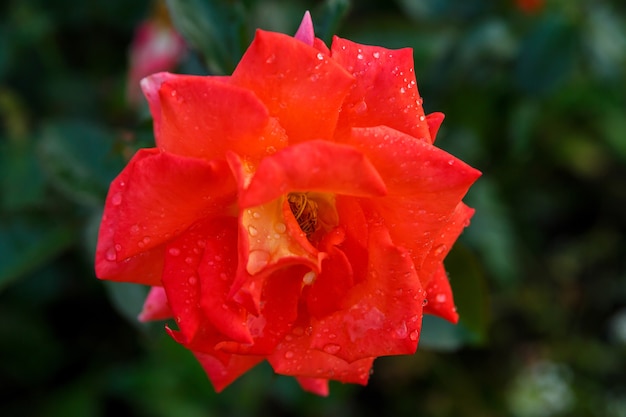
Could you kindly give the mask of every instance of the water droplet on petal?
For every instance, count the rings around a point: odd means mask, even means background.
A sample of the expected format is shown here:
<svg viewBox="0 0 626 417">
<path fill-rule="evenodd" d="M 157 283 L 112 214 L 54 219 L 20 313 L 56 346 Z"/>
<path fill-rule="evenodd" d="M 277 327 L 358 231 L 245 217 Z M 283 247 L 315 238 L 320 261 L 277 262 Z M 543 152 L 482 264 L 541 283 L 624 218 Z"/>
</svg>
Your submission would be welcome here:
<svg viewBox="0 0 626 417">
<path fill-rule="evenodd" d="M 180 254 L 180 249 L 176 248 L 170 248 L 168 251 L 170 255 L 175 256 L 181 255 Z"/>
<path fill-rule="evenodd" d="M 254 250 L 249 253 L 248 260 L 246 267 L 247 272 L 253 275 L 259 272 L 266 267 L 269 262 L 270 258 L 270 254 L 263 250 Z"/>
<path fill-rule="evenodd" d="M 320 60 L 324 60 L 324 54 L 320 52 L 317 54 L 317 58 Z"/>
<path fill-rule="evenodd" d="M 422 304 L 422 306 L 426 306 L 428 303 L 428 299 L 424 298 L 426 299 L 423 299 Z"/>
<path fill-rule="evenodd" d="M 130 229 L 131 233 L 135 234 L 139 232 L 139 226 L 136 224 L 132 226 L 131 227 Z"/>
<path fill-rule="evenodd" d="M 442 245 L 437 246 L 434 250 L 434 254 L 435 256 L 439 256 L 444 253 L 447 249 L 447 246 L 442 244 Z"/>
<path fill-rule="evenodd" d="M 304 285 L 311 285 L 315 280 L 317 276 L 315 272 L 311 271 L 310 271 L 303 275 L 303 281 Z"/>
<path fill-rule="evenodd" d="M 377 51 L 375 52 L 373 52 L 373 57 L 377 59 L 380 57 L 380 53 Z"/>
<path fill-rule="evenodd" d="M 360 53 L 357 55 L 357 59 L 361 60 L 365 57 L 362 56 L 364 55 Z"/>
<path fill-rule="evenodd" d="M 418 330 L 414 330 L 409 334 L 409 338 L 413 341 L 417 341 L 419 337 L 419 332 Z"/>
<path fill-rule="evenodd" d="M 326 344 L 323 348 L 324 351 L 329 354 L 334 355 L 339 352 L 339 351 L 341 348 L 339 345 L 335 344 Z"/>
<path fill-rule="evenodd" d="M 441 303 L 447 302 L 446 301 L 446 297 L 447 298 L 445 294 L 438 294 L 436 297 L 436 302 Z"/>
<path fill-rule="evenodd" d="M 189 257 L 186 257 L 185 259 L 185 263 L 189 264 L 189 265 L 193 264 L 193 258 Z"/>
<path fill-rule="evenodd" d="M 279 233 L 284 233 L 286 230 L 286 225 L 283 223 L 279 223 L 281 222 L 277 223 L 274 226 L 275 231 Z"/>
<path fill-rule="evenodd" d="M 287 351 L 284 355 L 285 358 L 288 359 L 292 359 L 294 356 L 294 352 L 290 351 Z"/>
<path fill-rule="evenodd" d="M 256 236 L 258 235 L 258 231 L 255 226 L 249 225 L 248 228 L 248 232 L 250 236 Z"/>
<path fill-rule="evenodd" d="M 192 276 L 188 278 L 188 281 L 190 285 L 195 285 L 197 282 L 197 278 L 194 276 Z"/>
<path fill-rule="evenodd" d="M 266 60 L 266 63 L 269 64 L 273 63 L 274 62 L 276 57 L 275 54 L 270 55 Z"/>
<path fill-rule="evenodd" d="M 448 162 L 448 165 L 454 165 L 455 161 L 454 159 L 450 159 Z"/>
<path fill-rule="evenodd" d="M 261 218 L 261 214 L 258 212 L 253 212 L 252 215 L 253 218 L 257 219 Z"/>
<path fill-rule="evenodd" d="M 111 203 L 115 206 L 117 206 L 121 204 L 122 202 L 122 194 L 118 192 L 119 193 L 115 193 L 111 198 Z"/>
<path fill-rule="evenodd" d="M 110 247 L 106 252 L 105 256 L 108 261 L 115 261 L 117 257 L 117 255 L 116 251 L 114 247 Z"/>
</svg>

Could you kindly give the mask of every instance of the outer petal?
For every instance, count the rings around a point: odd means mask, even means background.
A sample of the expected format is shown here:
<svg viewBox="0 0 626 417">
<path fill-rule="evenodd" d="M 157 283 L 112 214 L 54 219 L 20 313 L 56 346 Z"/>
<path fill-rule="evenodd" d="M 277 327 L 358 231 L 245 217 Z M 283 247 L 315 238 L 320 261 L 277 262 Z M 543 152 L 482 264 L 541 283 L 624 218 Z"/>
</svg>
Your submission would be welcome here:
<svg viewBox="0 0 626 417">
<path fill-rule="evenodd" d="M 313 46 L 314 41 L 315 37 L 313 23 L 309 11 L 306 11 L 304 15 L 300 25 L 294 37 L 294 38 L 299 40 L 306 44 L 306 45 Z"/>
<path fill-rule="evenodd" d="M 424 313 L 435 315 L 445 319 L 455 324 L 458 322 L 459 317 L 454 304 L 452 291 L 450 285 L 450 284 L 442 262 L 437 268 L 426 289 L 427 297 L 428 302 L 424 308 Z"/>
<path fill-rule="evenodd" d="M 311 378 L 332 379 L 347 383 L 356 383 L 365 385 L 369 379 L 370 371 L 374 358 L 365 358 L 349 363 L 339 357 L 335 356 L 335 347 L 330 347 L 327 351 L 311 349 L 311 337 L 309 329 L 298 326 L 276 347 L 274 352 L 267 358 L 276 373 L 301 377 Z"/>
<path fill-rule="evenodd" d="M 201 76 L 181 75 L 167 77 L 161 84 L 158 95 L 158 106 L 152 103 L 151 110 L 156 112 L 160 106 L 160 116 L 154 115 L 156 121 L 160 117 L 159 130 L 156 134 L 158 147 L 168 152 L 207 159 L 223 159 L 227 150 L 254 157 L 260 157 L 283 147 L 286 143 L 285 133 L 276 120 L 270 117 L 267 108 L 252 92 L 226 82 L 221 78 Z"/>
<path fill-rule="evenodd" d="M 101 263 L 108 261 L 123 262 L 127 259 L 161 245 L 183 231 L 198 219 L 219 213 L 227 212 L 229 206 L 233 204 L 236 194 L 236 186 L 226 162 L 206 161 L 163 153 L 155 149 L 139 151 L 112 184 L 105 205 L 105 218 L 102 223 L 96 258 L 96 272 L 100 273 Z"/>
<path fill-rule="evenodd" d="M 444 113 L 437 112 L 426 115 L 426 119 L 432 142 L 434 142 L 439 129 L 445 117 Z"/>
<path fill-rule="evenodd" d="M 297 382 L 299 383 L 303 390 L 313 393 L 317 395 L 325 397 L 329 395 L 329 382 L 327 379 L 319 378 L 296 377 Z"/>
<path fill-rule="evenodd" d="M 160 136 L 162 120 L 161 111 L 161 104 L 159 96 L 159 91 L 162 84 L 164 82 L 171 79 L 175 79 L 180 76 L 178 75 L 167 72 L 158 72 L 142 79 L 140 83 L 141 88 L 147 100 L 153 119 L 153 128 L 156 142 L 160 142 Z"/>
<path fill-rule="evenodd" d="M 167 301 L 167 297 L 164 288 L 159 286 L 155 286 L 150 289 L 145 301 L 141 312 L 138 317 L 139 321 L 143 322 L 155 320 L 163 320 L 171 318 L 173 316 L 171 310 Z"/>
<path fill-rule="evenodd" d="M 243 374 L 263 360 L 263 357 L 253 356 L 248 356 L 230 355 L 225 364 L 212 355 L 200 352 L 193 352 L 196 358 L 201 364 L 214 387 L 217 392 L 221 392 L 226 387 Z"/>
<path fill-rule="evenodd" d="M 370 199 L 362 203 L 379 215 L 388 227 L 393 241 L 409 250 L 422 284 L 426 286 L 437 262 L 441 261 L 454 240 L 448 237 L 454 235 L 443 230 L 449 222 L 455 221 L 460 231 L 469 218 L 455 218 L 462 213 L 455 213 L 456 208 L 472 183 L 478 178 L 481 173 L 445 152 L 427 143 L 416 141 L 411 137 L 386 127 L 355 129 L 347 142 L 365 153 L 381 174 L 388 188 L 389 196 Z M 444 241 L 437 240 L 445 232 Z"/>
<path fill-rule="evenodd" d="M 292 191 L 316 191 L 357 196 L 380 196 L 386 193 L 385 185 L 375 168 L 363 154 L 352 147 L 319 140 L 290 146 L 262 160 L 248 187 L 240 196 L 240 203 L 242 207 L 247 207 L 259 205 Z"/>
<path fill-rule="evenodd" d="M 423 281 L 425 278 L 429 280 L 440 265 L 465 227 L 469 225 L 470 219 L 474 213 L 474 209 L 470 208 L 461 202 L 455 208 L 453 212 L 434 237 L 432 247 L 427 257 L 424 261 L 418 268 L 418 272 L 425 286 L 428 285 L 428 281 Z"/>
<path fill-rule="evenodd" d="M 252 90 L 267 106 L 271 115 L 277 117 L 289 136 L 289 144 L 316 139 L 328 139 L 332 137 L 341 105 L 354 79 L 343 68 L 316 49 L 298 40 L 286 35 L 258 30 L 255 38 L 232 75 L 231 83 Z"/>
<path fill-rule="evenodd" d="M 417 347 L 422 316 L 422 307 L 425 296 L 412 262 L 406 251 L 394 245 L 385 227 L 375 226 L 370 232 L 369 255 L 369 269 L 366 281 L 356 285 L 348 296 L 344 309 L 318 321 L 313 321 L 313 337 L 311 347 L 328 352 L 351 363 L 363 358 L 414 353 Z"/>
<path fill-rule="evenodd" d="M 428 143 L 432 142 L 422 106 L 422 100 L 419 95 L 413 70 L 413 55 L 411 49 L 390 50 L 381 47 L 358 44 L 335 36 L 331 46 L 332 58 L 354 75 L 357 81 L 343 105 L 337 128 L 343 133 L 348 134 L 351 127 L 363 127 L 385 125 L 403 132 Z"/>
</svg>

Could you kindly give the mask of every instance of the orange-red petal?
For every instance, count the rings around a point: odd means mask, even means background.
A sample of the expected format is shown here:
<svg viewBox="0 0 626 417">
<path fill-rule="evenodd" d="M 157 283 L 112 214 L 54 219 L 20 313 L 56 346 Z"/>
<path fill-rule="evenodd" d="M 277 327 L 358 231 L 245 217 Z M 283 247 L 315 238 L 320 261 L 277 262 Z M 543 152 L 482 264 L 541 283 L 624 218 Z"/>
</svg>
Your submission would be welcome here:
<svg viewBox="0 0 626 417">
<path fill-rule="evenodd" d="M 160 108 L 160 122 L 156 134 L 158 147 L 167 152 L 207 159 L 223 159 L 227 151 L 232 151 L 255 158 L 259 158 L 284 146 L 287 139 L 283 130 L 275 119 L 270 117 L 267 108 L 251 91 L 231 84 L 220 78 L 204 76 L 180 75 L 173 77 L 168 77 L 161 83 L 158 94 L 158 106 L 152 104 L 151 109 L 156 112 Z"/>
<path fill-rule="evenodd" d="M 220 392 L 240 376 L 262 361 L 263 357 L 253 356 L 229 355 L 226 363 L 207 353 L 193 351 L 194 355 L 200 363 L 205 371 L 209 379 L 215 388 L 216 392 Z"/>
<path fill-rule="evenodd" d="M 454 303 L 452 291 L 443 263 L 440 263 L 426 288 L 426 298 L 428 302 L 424 308 L 424 313 L 438 316 L 447 320 L 455 324 L 458 322 L 459 316 L 456 310 Z"/>
<path fill-rule="evenodd" d="M 335 36 L 331 48 L 331 57 L 356 78 L 356 83 L 344 102 L 338 124 L 339 134 L 349 134 L 350 127 L 364 127 L 385 125 L 410 135 L 419 140 L 432 143 L 413 69 L 413 55 L 411 49 L 390 50 L 381 47 L 358 44 Z"/>
<path fill-rule="evenodd" d="M 143 308 L 138 317 L 138 321 L 144 322 L 156 320 L 164 320 L 172 317 L 172 313 L 168 303 L 166 294 L 164 288 L 160 286 L 153 286 L 150 290 L 144 302 Z"/>
<path fill-rule="evenodd" d="M 410 258 L 405 250 L 394 245 L 386 229 L 382 226 L 374 226 L 370 231 L 368 275 L 364 281 L 354 286 L 348 295 L 343 309 L 319 320 L 312 320 L 313 330 L 312 347 L 334 355 L 351 363 L 363 358 L 414 353 L 417 347 L 422 318 L 422 306 L 425 295 Z"/>
<path fill-rule="evenodd" d="M 272 200 L 293 191 L 315 191 L 356 196 L 378 196 L 385 195 L 386 187 L 379 174 L 363 153 L 353 147 L 320 140 L 315 140 L 290 146 L 262 160 L 248 186 L 240 195 L 240 206 L 245 207 L 256 206 Z"/>
<path fill-rule="evenodd" d="M 252 43 L 240 61 L 231 78 L 233 84 L 253 91 L 269 109 L 270 115 L 277 117 L 287 133 L 290 144 L 316 139 L 330 139 L 334 132 L 340 107 L 354 79 L 342 67 L 317 49 L 287 35 L 258 30 Z"/>
<path fill-rule="evenodd" d="M 160 152 L 155 149 L 145 149 L 138 152 L 114 181 L 110 189 L 105 205 L 106 220 L 102 224 L 101 229 L 103 233 L 99 240 L 99 259 L 106 259 L 121 262 L 136 255 L 161 245 L 182 232 L 200 218 L 223 213 L 234 203 L 236 194 L 236 184 L 225 161 L 207 161 Z"/>
</svg>

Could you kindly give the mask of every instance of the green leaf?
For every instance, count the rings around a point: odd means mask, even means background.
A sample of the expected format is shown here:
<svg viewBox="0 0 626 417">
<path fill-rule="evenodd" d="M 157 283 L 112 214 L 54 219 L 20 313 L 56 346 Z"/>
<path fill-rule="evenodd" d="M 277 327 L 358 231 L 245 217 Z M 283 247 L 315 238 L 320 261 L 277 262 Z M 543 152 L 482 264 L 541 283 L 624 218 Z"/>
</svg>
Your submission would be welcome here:
<svg viewBox="0 0 626 417">
<path fill-rule="evenodd" d="M 522 44 L 516 67 L 516 74 L 517 82 L 520 88 L 534 94 L 545 93 L 553 90 L 563 82 L 574 70 L 578 42 L 575 28 L 560 15 L 547 15 L 544 19 L 538 24 Z"/>
<path fill-rule="evenodd" d="M 131 323 L 137 326 L 140 325 L 137 318 L 142 309 L 144 301 L 148 292 L 146 287 L 138 284 L 118 282 L 104 281 L 103 282 L 113 306 L 116 310 L 120 314 Z"/>
<path fill-rule="evenodd" d="M 51 260 L 74 243 L 77 235 L 75 230 L 71 225 L 40 216 L 28 216 L 24 215 L 16 216 L 5 216 L 0 221 L 0 290 L 15 280 L 25 275 Z"/>
<path fill-rule="evenodd" d="M 316 36 L 322 39 L 327 45 L 331 45 L 332 37 L 336 34 L 341 21 L 348 13 L 350 6 L 350 0 L 326 0 L 321 7 L 318 13 L 320 17 L 315 19 L 315 26 Z"/>
<path fill-rule="evenodd" d="M 471 344 L 483 344 L 487 335 L 489 320 L 489 293 L 484 271 L 473 253 L 464 245 L 456 243 L 444 262 L 449 275 L 455 302 L 460 318 L 458 323 L 468 331 L 464 331 L 465 341 Z"/>
<path fill-rule="evenodd" d="M 71 200 L 83 205 L 100 206 L 104 200 L 110 183 L 123 167 L 123 160 L 113 149 L 114 142 L 112 134 L 95 125 L 84 122 L 72 121 L 50 123 L 44 128 L 38 150 L 42 166 L 52 183 Z"/>
<path fill-rule="evenodd" d="M 168 0 L 167 4 L 174 25 L 192 47 L 202 55 L 209 70 L 212 74 L 231 74 L 249 43 L 251 36 L 247 29 L 247 17 L 244 5 L 240 2 L 220 0 L 211 1 L 195 0 Z"/>
<path fill-rule="evenodd" d="M 36 157 L 34 147 L 31 141 L 23 142 L 10 141 L 5 143 L 0 143 L 0 171 L 1 175 L 0 184 L 0 196 L 2 208 L 11 211 L 15 211 L 23 209 L 42 205 L 45 199 L 45 185 L 43 176 Z"/>
<path fill-rule="evenodd" d="M 485 278 L 478 262 L 474 256 L 468 249 L 457 243 L 445 259 L 446 270 L 449 274 L 455 301 L 460 318 L 459 323 L 455 325 L 436 316 L 424 315 L 420 340 L 420 347 L 437 350 L 452 351 L 467 345 L 479 345 L 485 342 L 489 319 L 489 300 Z"/>
</svg>

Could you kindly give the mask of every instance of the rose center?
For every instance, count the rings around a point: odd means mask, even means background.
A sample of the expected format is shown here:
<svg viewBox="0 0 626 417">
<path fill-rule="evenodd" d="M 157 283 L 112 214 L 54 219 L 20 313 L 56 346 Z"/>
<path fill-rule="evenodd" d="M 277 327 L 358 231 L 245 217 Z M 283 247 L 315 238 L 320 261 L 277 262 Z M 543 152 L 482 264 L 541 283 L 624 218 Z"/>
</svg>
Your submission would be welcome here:
<svg viewBox="0 0 626 417">
<path fill-rule="evenodd" d="M 288 194 L 287 199 L 291 210 L 302 231 L 309 237 L 318 229 L 318 205 L 314 200 L 310 199 L 307 193 L 293 192 Z"/>
</svg>

